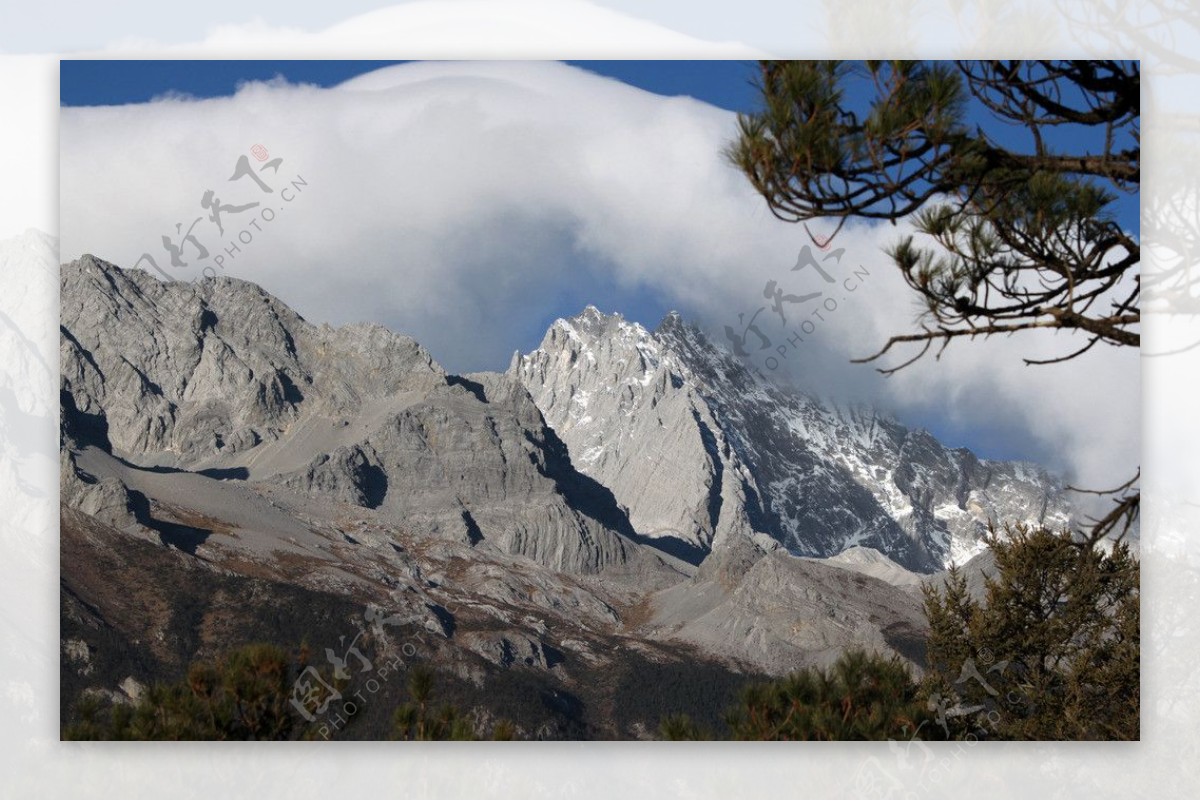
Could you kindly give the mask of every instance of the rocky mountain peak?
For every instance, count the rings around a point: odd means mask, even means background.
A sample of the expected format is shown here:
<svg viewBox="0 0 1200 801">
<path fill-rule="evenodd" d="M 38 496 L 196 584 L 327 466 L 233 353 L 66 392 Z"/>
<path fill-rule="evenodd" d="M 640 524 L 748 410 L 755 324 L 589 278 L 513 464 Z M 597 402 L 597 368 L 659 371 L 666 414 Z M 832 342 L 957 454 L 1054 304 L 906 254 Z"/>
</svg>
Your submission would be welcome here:
<svg viewBox="0 0 1200 801">
<path fill-rule="evenodd" d="M 655 337 L 664 340 L 698 339 L 699 341 L 707 343 L 707 338 L 699 328 L 687 321 L 678 311 L 672 310 L 665 315 L 654 330 Z"/>
<path fill-rule="evenodd" d="M 566 334 L 568 340 L 581 343 L 587 347 L 606 344 L 616 341 L 625 344 L 644 343 L 650 339 L 650 334 L 641 324 L 627 321 L 621 313 L 617 312 L 606 314 L 593 305 L 588 305 L 581 313 L 569 318 L 559 318 L 551 327 L 548 336 L 558 330 Z"/>
<path fill-rule="evenodd" d="M 707 552 L 720 540 L 717 532 L 736 529 L 738 537 L 768 536 L 797 555 L 828 557 L 854 546 L 872 547 L 907 568 L 927 573 L 980 552 L 988 521 L 1013 519 L 1062 525 L 1070 518 L 1060 482 L 1027 464 L 983 461 L 965 449 L 949 450 L 924 430 L 912 430 L 866 406 L 830 406 L 798 391 L 766 381 L 674 311 L 653 332 L 590 308 L 578 317 L 556 322 L 538 350 L 521 358 L 514 374 L 525 384 L 546 419 L 567 444 L 577 467 L 612 489 L 632 521 L 653 536 L 669 537 Z"/>
</svg>

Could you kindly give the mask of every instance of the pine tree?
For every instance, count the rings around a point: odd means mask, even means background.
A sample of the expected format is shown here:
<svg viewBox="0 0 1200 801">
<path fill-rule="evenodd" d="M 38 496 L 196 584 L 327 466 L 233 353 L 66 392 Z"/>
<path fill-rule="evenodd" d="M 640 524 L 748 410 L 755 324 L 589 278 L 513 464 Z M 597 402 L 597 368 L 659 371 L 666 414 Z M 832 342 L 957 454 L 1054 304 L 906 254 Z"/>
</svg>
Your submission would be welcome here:
<svg viewBox="0 0 1200 801">
<path fill-rule="evenodd" d="M 408 684 L 409 700 L 397 708 L 394 714 L 394 739 L 423 741 L 446 740 L 475 740 L 484 738 L 496 740 L 511 740 L 516 738 L 516 730 L 512 723 L 502 719 L 495 722 L 490 728 L 474 723 L 449 704 L 434 705 L 433 698 L 435 679 L 433 671 L 423 666 L 415 666 L 409 675 Z"/>
<path fill-rule="evenodd" d="M 199 662 L 191 666 L 185 680 L 176 683 L 153 685 L 133 706 L 118 704 L 105 712 L 95 700 L 84 702 L 79 711 L 80 721 L 64 730 L 64 739 L 139 740 L 287 740 L 297 733 L 300 721 L 291 708 L 292 675 L 287 654 L 275 645 L 254 644 L 238 649 L 215 663 Z"/>
<path fill-rule="evenodd" d="M 858 651 L 850 651 L 842 655 L 829 669 L 810 668 L 796 672 L 781 680 L 751 685 L 744 690 L 741 703 L 726 718 L 733 740 L 910 740 L 917 737 L 928 739 L 938 733 L 923 724 L 928 718 L 926 706 L 906 666 L 898 660 Z M 675 727 L 672 733 L 686 733 Z"/>
<path fill-rule="evenodd" d="M 928 644 L 929 670 L 923 688 L 940 714 L 943 730 L 1001 739 L 1137 739 L 1139 735 L 1139 566 L 1124 543 L 1115 546 L 1109 554 L 1064 532 L 1010 525 L 1002 538 L 993 530 L 988 540 L 995 557 L 996 573 L 985 580 L 985 598 L 977 604 L 968 597 L 962 576 L 952 574 L 943 589 L 925 586 L 925 608 L 931 632 Z"/>
<path fill-rule="evenodd" d="M 673 714 L 663 719 L 659 728 L 659 735 L 661 739 L 671 741 L 686 741 L 709 740 L 713 739 L 712 733 L 698 725 L 687 714 Z"/>
<path fill-rule="evenodd" d="M 1121 195 L 1136 195 L 1140 185 L 1140 67 L 1137 61 L 1019 61 L 904 62 L 763 61 L 760 80 L 762 110 L 739 117 L 739 133 L 727 153 L 780 220 L 805 223 L 818 218 L 837 220 L 836 233 L 848 219 L 911 220 L 920 237 L 902 236 L 888 252 L 923 309 L 919 331 L 893 335 L 878 352 L 858 361 L 875 361 L 897 347 L 916 347 L 915 355 L 880 372 L 892 373 L 916 361 L 937 345 L 939 353 L 953 341 L 1040 329 L 1064 330 L 1070 350 L 1048 360 L 1025 359 L 1028 364 L 1049 364 L 1075 358 L 1097 345 L 1140 346 L 1140 242 L 1116 218 L 1115 205 Z M 1130 528 L 1141 506 L 1136 477 L 1107 493 L 1117 497 L 1114 510 L 1094 522 L 1093 540 Z"/>
</svg>

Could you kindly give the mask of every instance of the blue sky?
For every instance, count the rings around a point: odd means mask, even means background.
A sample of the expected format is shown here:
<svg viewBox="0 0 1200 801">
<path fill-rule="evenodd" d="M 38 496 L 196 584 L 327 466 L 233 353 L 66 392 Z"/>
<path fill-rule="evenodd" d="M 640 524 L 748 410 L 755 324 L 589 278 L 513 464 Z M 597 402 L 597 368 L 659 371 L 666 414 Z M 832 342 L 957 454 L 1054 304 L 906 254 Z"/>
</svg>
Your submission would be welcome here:
<svg viewBox="0 0 1200 801">
<path fill-rule="evenodd" d="M 294 83 L 309 83 L 328 88 L 349 79 L 401 61 L 248 60 L 240 61 L 215 61 L 65 60 L 61 62 L 60 101 L 63 106 L 112 105 L 146 102 L 158 96 L 177 93 L 203 98 L 233 95 L 239 83 L 283 77 Z M 566 62 L 658 94 L 691 96 L 729 111 L 751 111 L 757 101 L 752 82 L 757 72 L 756 62 L 715 60 L 709 61 L 570 61 Z"/>
</svg>

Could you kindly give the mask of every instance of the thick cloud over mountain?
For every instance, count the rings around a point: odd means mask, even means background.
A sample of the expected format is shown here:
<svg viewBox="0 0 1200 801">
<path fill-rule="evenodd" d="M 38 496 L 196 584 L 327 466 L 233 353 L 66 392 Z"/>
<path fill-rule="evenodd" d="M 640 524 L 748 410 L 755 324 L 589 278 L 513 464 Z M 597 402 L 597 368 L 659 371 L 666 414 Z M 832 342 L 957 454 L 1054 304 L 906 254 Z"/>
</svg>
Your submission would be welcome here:
<svg viewBox="0 0 1200 801">
<path fill-rule="evenodd" d="M 733 114 L 691 99 L 662 97 L 556 63 L 426 63 L 386 68 L 330 90 L 276 83 L 246 85 L 231 99 L 168 98 L 139 106 L 64 109 L 62 125 L 62 260 L 88 252 L 131 267 L 147 251 L 166 270 L 194 276 L 196 248 L 182 244 L 183 268 L 173 268 L 160 240 L 167 234 L 178 244 L 195 219 L 210 214 L 200 201 L 210 188 L 222 211 L 223 236 L 207 218 L 191 229 L 213 255 L 227 251 L 223 272 L 258 282 L 315 322 L 379 321 L 415 337 L 452 370 L 502 369 L 512 351 L 533 347 L 550 321 L 589 302 L 651 325 L 669 308 L 678 308 L 717 332 L 763 305 L 763 287 L 771 279 L 792 294 L 828 289 L 839 304 L 778 367 L 807 388 L 836 398 L 873 401 L 966 446 L 1003 440 L 1005 454 L 1047 458 L 1082 484 L 1111 484 L 1127 478 L 1139 458 L 1137 354 L 1100 350 L 1066 366 L 1025 367 L 1020 356 L 1062 354 L 1072 346 L 1066 337 L 1028 335 L 995 342 L 956 343 L 939 362 L 925 361 L 886 381 L 847 358 L 872 352 L 890 333 L 910 330 L 917 312 L 881 251 L 902 229 L 850 227 L 836 241 L 844 249 L 834 289 L 809 270 L 790 271 L 807 239 L 802 230 L 776 221 L 720 152 L 735 130 Z M 235 168 L 256 143 L 267 147 L 267 160 L 245 162 L 271 193 Z M 777 347 L 789 333 L 768 310 L 764 330 Z M 841 281 L 860 268 L 866 271 L 851 293 Z"/>
</svg>

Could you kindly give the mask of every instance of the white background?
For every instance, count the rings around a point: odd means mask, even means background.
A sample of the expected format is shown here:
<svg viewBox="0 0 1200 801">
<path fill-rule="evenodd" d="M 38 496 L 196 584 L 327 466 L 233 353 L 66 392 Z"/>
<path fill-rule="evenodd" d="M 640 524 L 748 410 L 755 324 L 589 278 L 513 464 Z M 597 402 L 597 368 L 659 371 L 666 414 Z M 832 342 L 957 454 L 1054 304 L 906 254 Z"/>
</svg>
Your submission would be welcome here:
<svg viewBox="0 0 1200 801">
<path fill-rule="evenodd" d="M 944 797 L 1045 796 L 1194 796 L 1200 792 L 1200 593 L 1200 479 L 1195 388 L 1200 338 L 1193 241 L 1200 232 L 1196 138 L 1200 128 L 1200 29 L 1196 13 L 1179 3 L 911 2 L 716 3 L 550 0 L 448 0 L 444 2 L 322 4 L 308 13 L 285 3 L 5 4 L 0 15 L 0 241 L 32 229 L 57 235 L 57 57 L 66 54 L 96 57 L 485 58 L 908 57 L 1055 56 L 1143 58 L 1145 174 L 1142 184 L 1146 330 L 1143 364 L 1143 742 L 1136 744 L 942 744 L 898 754 L 885 744 L 684 744 L 650 743 L 470 744 L 355 743 L 318 744 L 66 744 L 58 742 L 57 357 L 55 256 L 40 250 L 36 235 L 0 252 L 0 538 L 0 792 L 14 796 L 188 797 L 263 796 L 735 797 L 905 795 Z"/>
</svg>

